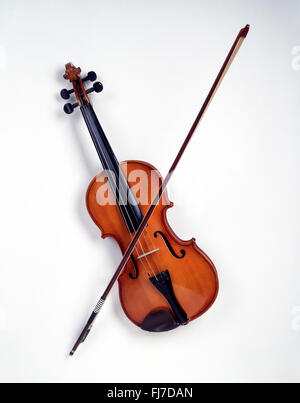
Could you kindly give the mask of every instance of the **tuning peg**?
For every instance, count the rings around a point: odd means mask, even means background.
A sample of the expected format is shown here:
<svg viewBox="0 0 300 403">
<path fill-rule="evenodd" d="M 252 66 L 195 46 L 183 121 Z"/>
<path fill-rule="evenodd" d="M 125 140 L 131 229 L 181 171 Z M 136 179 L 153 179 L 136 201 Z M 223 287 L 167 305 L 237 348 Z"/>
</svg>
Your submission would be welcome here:
<svg viewBox="0 0 300 403">
<path fill-rule="evenodd" d="M 92 88 L 91 88 L 86 91 L 88 94 L 94 92 L 94 91 L 98 93 L 99 93 L 103 90 L 103 86 L 102 83 L 98 82 L 94 83 Z"/>
<path fill-rule="evenodd" d="M 94 71 L 90 71 L 85 78 L 84 77 L 82 81 L 86 81 L 88 80 L 92 82 L 96 80 L 97 78 L 97 76 L 95 72 Z"/>
<path fill-rule="evenodd" d="M 64 105 L 64 109 L 63 107 L 65 113 L 70 114 L 74 111 L 75 108 L 79 106 L 79 104 L 78 103 L 70 104 L 72 103 L 68 103 Z"/>
<path fill-rule="evenodd" d="M 74 89 L 69 90 L 65 89 L 62 89 L 60 93 L 61 96 L 64 100 L 65 98 L 65 100 L 70 98 L 70 93 L 71 95 L 74 91 Z"/>
</svg>

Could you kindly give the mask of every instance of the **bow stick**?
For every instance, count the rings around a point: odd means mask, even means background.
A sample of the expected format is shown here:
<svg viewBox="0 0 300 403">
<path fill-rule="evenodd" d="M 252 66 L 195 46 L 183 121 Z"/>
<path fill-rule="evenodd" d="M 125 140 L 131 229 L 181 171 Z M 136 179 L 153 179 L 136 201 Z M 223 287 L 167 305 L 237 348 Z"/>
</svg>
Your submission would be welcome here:
<svg viewBox="0 0 300 403">
<path fill-rule="evenodd" d="M 97 304 L 88 321 L 71 351 L 69 355 L 73 356 L 79 345 L 84 342 L 90 331 L 96 318 L 99 313 L 101 308 L 113 286 L 119 277 L 136 245 L 151 216 L 170 180 L 183 154 L 197 127 L 211 101 L 222 81 L 238 51 L 249 31 L 250 26 L 246 25 L 243 29 L 241 29 L 227 57 L 204 102 L 202 107 L 197 116 L 170 169 L 168 173 L 160 187 L 158 192 L 142 221 L 127 249 L 115 273 Z"/>
</svg>

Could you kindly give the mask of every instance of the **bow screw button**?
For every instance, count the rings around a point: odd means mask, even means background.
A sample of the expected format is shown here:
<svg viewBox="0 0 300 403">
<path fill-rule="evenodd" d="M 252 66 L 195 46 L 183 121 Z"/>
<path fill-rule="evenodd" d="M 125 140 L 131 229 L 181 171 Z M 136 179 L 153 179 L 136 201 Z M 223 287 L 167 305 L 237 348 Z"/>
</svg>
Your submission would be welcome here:
<svg viewBox="0 0 300 403">
<path fill-rule="evenodd" d="M 67 114 L 71 114 L 74 110 L 75 108 L 79 106 L 79 104 L 78 103 L 70 104 L 72 103 L 68 103 L 64 105 L 64 109 L 63 107 L 65 113 Z"/>
</svg>

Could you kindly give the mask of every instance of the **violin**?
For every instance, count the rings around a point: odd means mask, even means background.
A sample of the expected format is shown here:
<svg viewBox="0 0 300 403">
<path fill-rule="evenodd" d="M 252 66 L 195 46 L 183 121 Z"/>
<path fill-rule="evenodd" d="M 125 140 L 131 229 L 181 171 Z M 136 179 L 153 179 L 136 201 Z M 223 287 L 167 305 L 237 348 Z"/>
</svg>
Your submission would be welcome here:
<svg viewBox="0 0 300 403">
<path fill-rule="evenodd" d="M 116 281 L 118 282 L 120 302 L 123 310 L 130 321 L 144 331 L 153 332 L 161 332 L 173 330 L 179 326 L 188 324 L 206 312 L 216 300 L 219 288 L 217 271 L 212 261 L 197 245 L 195 239 L 183 240 L 173 231 L 167 220 L 167 211 L 174 204 L 169 200 L 166 187 L 201 119 L 225 74 L 249 30 L 248 24 L 239 33 L 204 103 L 165 179 L 161 175 L 150 163 L 136 160 L 119 162 L 107 138 L 90 101 L 89 94 L 93 92 L 100 93 L 103 89 L 102 83 L 96 82 L 97 76 L 95 72 L 89 72 L 86 77 L 81 78 L 81 69 L 70 63 L 66 64 L 64 78 L 72 83 L 72 90 L 62 89 L 61 98 L 68 99 L 74 94 L 77 102 L 64 104 L 64 111 L 70 115 L 78 106 L 83 117 L 104 170 L 91 180 L 86 193 L 86 206 L 91 218 L 100 230 L 103 238 L 110 237 L 116 241 L 120 248 L 123 258 L 109 284 L 99 300 L 87 323 L 70 353 L 72 356 L 78 347 L 86 338 L 106 298 Z M 86 89 L 85 85 L 87 81 L 95 82 L 90 89 Z"/>
</svg>

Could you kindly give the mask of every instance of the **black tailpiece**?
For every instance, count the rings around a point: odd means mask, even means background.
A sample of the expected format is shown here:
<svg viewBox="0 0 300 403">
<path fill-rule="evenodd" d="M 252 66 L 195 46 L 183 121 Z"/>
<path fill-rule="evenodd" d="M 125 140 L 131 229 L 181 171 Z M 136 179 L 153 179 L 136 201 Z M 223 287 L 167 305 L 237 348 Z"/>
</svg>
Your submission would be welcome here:
<svg viewBox="0 0 300 403">
<path fill-rule="evenodd" d="M 162 293 L 169 303 L 172 309 L 175 316 L 177 322 L 181 325 L 185 325 L 188 321 L 187 315 L 177 300 L 173 290 L 171 279 L 168 270 L 165 270 L 157 275 L 150 278 L 151 283 Z"/>
</svg>

